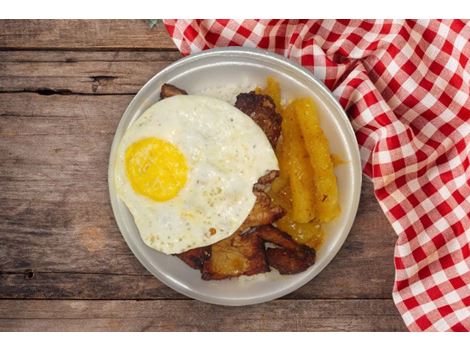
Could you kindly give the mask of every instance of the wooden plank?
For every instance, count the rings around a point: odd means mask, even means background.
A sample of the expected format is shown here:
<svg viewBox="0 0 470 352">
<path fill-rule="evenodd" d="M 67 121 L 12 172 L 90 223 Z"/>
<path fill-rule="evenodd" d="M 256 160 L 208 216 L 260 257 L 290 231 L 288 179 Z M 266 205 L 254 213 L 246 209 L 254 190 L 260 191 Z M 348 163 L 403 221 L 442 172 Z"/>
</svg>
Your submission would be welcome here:
<svg viewBox="0 0 470 352">
<path fill-rule="evenodd" d="M 36 301 L 10 300 L 12 301 L 0 301 L 0 331 L 160 331 L 332 331 L 403 331 L 405 327 L 391 300 L 304 300 L 288 301 L 280 300 L 248 307 L 224 307 L 211 305 L 194 301 Z"/>
<path fill-rule="evenodd" d="M 154 75 L 168 65 L 182 56 L 177 52 L 137 52 L 120 51 L 98 52 L 63 51 L 0 51 L 0 92 L 41 92 L 45 94 L 59 93 L 102 94 L 134 94 Z"/>
<path fill-rule="evenodd" d="M 70 48 L 77 49 L 95 49 L 105 50 L 114 49 L 147 49 L 164 51 L 171 50 L 177 50 L 163 25 L 159 24 L 152 29 L 146 20 L 17 20 L 0 20 L 0 49 L 66 49 Z"/>
<path fill-rule="evenodd" d="M 25 93 L 21 94 L 0 94 L 0 164 L 0 181 L 2 190 L 0 198 L 2 245 L 0 249 L 0 298 L 98 298 L 102 299 L 181 298 L 178 294 L 152 278 L 134 257 L 123 240 L 116 226 L 109 203 L 107 184 L 107 166 L 109 152 L 114 132 L 121 115 L 132 96 L 113 96 L 43 95 Z M 340 298 L 389 298 L 393 282 L 393 248 L 395 236 L 372 194 L 371 184 L 365 181 L 359 213 L 351 233 L 343 248 L 334 260 L 316 279 L 293 294 L 291 298 L 333 297 Z M 32 278 L 28 277 L 30 270 L 34 273 Z"/>
</svg>

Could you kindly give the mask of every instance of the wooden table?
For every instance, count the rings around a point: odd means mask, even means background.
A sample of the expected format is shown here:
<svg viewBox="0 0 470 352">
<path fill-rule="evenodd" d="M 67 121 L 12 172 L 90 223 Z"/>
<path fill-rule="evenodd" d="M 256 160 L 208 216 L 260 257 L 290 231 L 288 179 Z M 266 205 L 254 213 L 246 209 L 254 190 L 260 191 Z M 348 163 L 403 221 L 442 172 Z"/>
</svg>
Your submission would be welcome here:
<svg viewBox="0 0 470 352">
<path fill-rule="evenodd" d="M 248 307 L 220 307 L 188 299 L 162 284 L 145 270 L 129 250 L 115 223 L 109 202 L 107 182 L 108 155 L 115 130 L 124 110 L 139 88 L 157 72 L 180 57 L 163 27 L 149 28 L 147 21 L 23 21 L 0 21 L 0 330 L 324 330 L 405 330 L 404 325 L 391 299 L 393 280 L 393 248 L 396 237 L 374 197 L 370 182 L 364 182 L 359 210 L 354 226 L 344 246 L 332 262 L 319 276 L 292 294 L 272 302 Z"/>
</svg>

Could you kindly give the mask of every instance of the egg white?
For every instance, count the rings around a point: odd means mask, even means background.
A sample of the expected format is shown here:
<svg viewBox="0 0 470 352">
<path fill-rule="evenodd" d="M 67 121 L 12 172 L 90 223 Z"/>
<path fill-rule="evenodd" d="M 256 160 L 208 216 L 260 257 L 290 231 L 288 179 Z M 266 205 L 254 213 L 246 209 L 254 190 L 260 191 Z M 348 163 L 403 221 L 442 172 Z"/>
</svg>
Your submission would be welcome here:
<svg viewBox="0 0 470 352">
<path fill-rule="evenodd" d="M 177 254 L 187 250 L 212 244 L 230 236 L 238 229 L 253 208 L 256 199 L 252 191 L 253 185 L 270 170 L 278 170 L 278 163 L 273 149 L 264 133 L 252 119 L 228 103 L 211 97 L 188 95 L 164 99 L 153 105 L 136 120 L 125 133 L 119 145 L 115 174 L 115 182 L 117 193 L 133 215 L 143 241 L 150 247 L 167 254 Z M 128 147 L 137 141 L 149 137 L 155 137 L 168 141 L 178 147 L 185 157 L 189 168 L 187 181 L 184 187 L 175 198 L 167 201 L 157 202 L 139 194 L 134 191 L 127 176 L 125 166 L 125 153 Z M 216 234 L 211 234 L 211 228 L 216 229 Z"/>
</svg>

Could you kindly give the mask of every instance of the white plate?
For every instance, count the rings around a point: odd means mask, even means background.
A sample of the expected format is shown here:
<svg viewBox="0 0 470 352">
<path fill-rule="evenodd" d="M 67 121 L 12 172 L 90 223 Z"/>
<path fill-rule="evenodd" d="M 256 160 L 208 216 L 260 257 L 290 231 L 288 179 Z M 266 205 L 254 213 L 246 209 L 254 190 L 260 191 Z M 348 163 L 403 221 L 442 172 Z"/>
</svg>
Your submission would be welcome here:
<svg viewBox="0 0 470 352">
<path fill-rule="evenodd" d="M 117 129 L 112 146 L 109 165 L 108 178 L 111 203 L 117 224 L 130 249 L 147 270 L 168 286 L 185 295 L 209 303 L 234 306 L 253 304 L 269 301 L 287 294 L 302 286 L 320 273 L 336 254 L 345 240 L 352 226 L 357 210 L 361 188 L 361 168 L 358 147 L 352 128 L 346 115 L 337 101 L 324 85 L 303 68 L 280 56 L 264 51 L 245 48 L 225 48 L 208 50 L 179 60 L 155 75 L 136 95 L 126 110 Z M 167 81 L 194 94 L 214 89 L 214 87 L 237 86 L 248 87 L 258 85 L 263 85 L 267 76 L 273 76 L 280 83 L 284 98 L 311 96 L 317 103 L 322 127 L 329 140 L 332 153 L 339 155 L 346 163 L 336 168 L 342 212 L 339 218 L 325 227 L 326 235 L 325 242 L 317 253 L 317 262 L 306 271 L 298 274 L 281 276 L 274 271 L 265 275 L 218 281 L 202 281 L 199 272 L 190 268 L 177 258 L 160 253 L 146 246 L 141 239 L 132 217 L 125 205 L 117 196 L 114 185 L 114 166 L 118 144 L 129 125 L 143 113 L 146 109 L 159 100 L 160 86 Z"/>
</svg>

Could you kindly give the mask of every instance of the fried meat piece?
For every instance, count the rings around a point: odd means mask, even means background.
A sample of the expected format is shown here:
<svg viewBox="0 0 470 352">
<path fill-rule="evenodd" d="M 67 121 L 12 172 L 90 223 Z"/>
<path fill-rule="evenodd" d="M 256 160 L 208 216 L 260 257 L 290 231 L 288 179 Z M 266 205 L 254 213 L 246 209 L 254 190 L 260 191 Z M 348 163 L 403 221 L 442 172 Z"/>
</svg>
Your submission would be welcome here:
<svg viewBox="0 0 470 352">
<path fill-rule="evenodd" d="M 304 271 L 314 264 L 315 260 L 315 252 L 307 247 L 299 251 L 292 251 L 282 248 L 267 248 L 266 251 L 267 260 L 270 266 L 278 270 L 280 274 L 286 275 L 287 274 L 296 274 Z"/>
<path fill-rule="evenodd" d="M 299 244 L 292 239 L 288 234 L 270 225 L 266 225 L 264 226 L 260 226 L 253 230 L 256 235 L 265 241 L 274 244 L 282 248 L 267 248 L 266 251 L 267 260 L 269 265 L 275 268 L 282 274 L 295 274 L 304 271 L 309 267 L 315 263 L 315 251 L 307 246 Z"/>
<path fill-rule="evenodd" d="M 266 272 L 270 270 L 266 260 L 264 241 L 255 234 L 250 232 L 243 234 L 237 231 L 234 235 L 211 246 L 211 255 L 209 259 L 204 262 L 202 272 L 202 280 L 219 280 L 242 275 L 252 275 Z"/>
<path fill-rule="evenodd" d="M 266 250 L 267 260 L 269 265 L 275 268 L 282 274 L 293 274 L 302 272 L 315 263 L 315 251 L 307 246 L 299 244 L 292 239 L 288 234 L 278 229 L 271 225 L 264 225 L 256 228 L 252 231 L 259 237 L 265 241 L 276 245 L 282 248 L 267 248 Z"/>
<path fill-rule="evenodd" d="M 257 94 L 253 91 L 248 93 L 242 93 L 237 96 L 235 106 L 244 113 L 252 118 L 260 127 L 264 132 L 273 147 L 275 147 L 281 132 L 281 125 L 282 119 L 280 114 L 276 112 L 275 105 L 271 97 L 265 95 Z"/>
<path fill-rule="evenodd" d="M 223 272 L 215 271 L 222 266 L 216 262 L 221 258 L 219 251 L 227 252 L 226 248 L 228 244 L 235 246 L 240 245 L 245 249 L 240 251 L 235 247 L 231 257 L 234 258 L 234 253 L 239 252 L 239 257 L 251 252 L 256 253 L 257 243 L 255 240 L 248 241 L 239 239 L 238 238 L 253 227 L 257 226 L 270 224 L 280 218 L 284 215 L 284 209 L 272 203 L 270 197 L 265 193 L 261 191 L 255 191 L 256 201 L 254 206 L 250 213 L 243 223 L 232 236 L 211 246 L 195 248 L 177 255 L 178 257 L 193 269 L 201 269 L 206 261 L 212 261 L 217 263 L 214 265 L 207 265 L 205 268 L 207 280 L 218 280 L 212 277 L 230 277 L 242 275 L 251 275 L 259 273 L 255 271 L 262 267 L 260 263 L 261 254 L 246 257 L 244 262 L 249 263 L 247 267 L 251 270 L 246 270 L 246 273 L 238 273 L 240 270 L 238 266 L 232 262 L 227 264 Z M 256 246 L 250 251 L 246 251 L 250 244 Z M 261 245 L 262 253 L 264 259 L 264 247 Z M 253 265 L 249 264 L 253 261 Z"/>
<path fill-rule="evenodd" d="M 205 260 L 202 271 L 202 278 L 205 280 L 217 280 L 244 275 L 252 275 L 269 271 L 269 267 L 266 261 L 264 242 L 252 229 L 256 226 L 270 224 L 284 215 L 284 209 L 273 204 L 270 197 L 265 193 L 261 191 L 255 191 L 256 201 L 252 210 L 244 222 L 234 234 L 228 238 L 216 243 L 211 246 L 211 256 Z"/>
<path fill-rule="evenodd" d="M 194 269 L 201 270 L 205 261 L 210 257 L 211 253 L 211 246 L 207 246 L 205 247 L 201 247 L 192 249 L 182 253 L 175 255 L 179 258 L 189 266 Z"/>
<path fill-rule="evenodd" d="M 264 245 L 260 247 L 262 253 L 258 253 L 258 247 L 259 241 L 247 234 L 249 241 L 241 238 L 252 228 L 257 226 L 270 224 L 283 216 L 285 212 L 284 209 L 272 203 L 271 198 L 265 193 L 261 191 L 255 191 L 256 201 L 253 208 L 243 223 L 233 235 L 228 238 L 210 246 L 193 249 L 176 255 L 182 260 L 191 267 L 195 269 L 200 269 L 203 265 L 203 275 L 206 280 L 220 279 L 242 275 L 251 275 L 265 271 L 260 271 L 263 267 L 260 263 L 265 260 Z M 240 264 L 235 260 L 224 262 L 225 258 L 222 253 L 231 252 L 230 258 L 245 258 L 237 260 L 244 263 L 247 269 L 240 273 Z M 205 248 L 209 255 L 204 255 L 204 251 L 199 250 Z M 234 246 L 233 251 L 229 251 L 229 246 Z M 235 246 L 241 246 L 242 250 L 240 250 Z M 254 253 L 258 255 L 249 254 Z"/>
<path fill-rule="evenodd" d="M 302 245 L 299 244 L 293 240 L 291 236 L 284 232 L 278 229 L 271 225 L 262 225 L 253 230 L 260 238 L 267 242 L 269 242 L 288 250 L 292 251 L 296 251 L 301 249 Z"/>
<path fill-rule="evenodd" d="M 187 95 L 187 92 L 173 85 L 166 83 L 162 85 L 160 94 L 160 98 L 163 99 L 178 95 Z"/>
<path fill-rule="evenodd" d="M 241 226 L 239 230 L 242 229 L 242 232 L 246 231 L 247 229 L 251 227 L 263 225 L 270 224 L 280 218 L 285 214 L 285 210 L 281 207 L 274 204 L 271 199 L 269 195 L 262 191 L 254 191 L 256 198 L 255 204 L 253 208 L 244 222 Z"/>
<path fill-rule="evenodd" d="M 254 193 L 255 191 L 259 191 L 268 192 L 274 179 L 278 177 L 280 173 L 279 170 L 271 170 L 265 175 L 260 178 L 259 178 L 258 182 L 254 185 L 253 189 Z"/>
<path fill-rule="evenodd" d="M 263 176 L 259 178 L 257 184 L 266 185 L 271 184 L 274 180 L 276 178 L 279 176 L 280 172 L 279 170 L 273 170 L 269 171 Z"/>
</svg>

